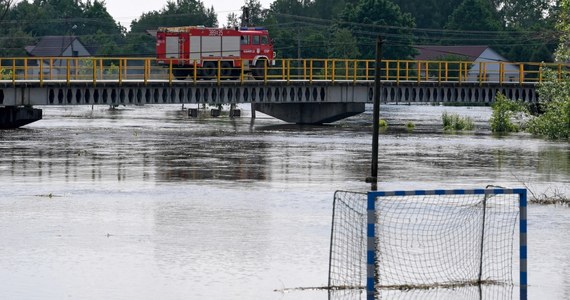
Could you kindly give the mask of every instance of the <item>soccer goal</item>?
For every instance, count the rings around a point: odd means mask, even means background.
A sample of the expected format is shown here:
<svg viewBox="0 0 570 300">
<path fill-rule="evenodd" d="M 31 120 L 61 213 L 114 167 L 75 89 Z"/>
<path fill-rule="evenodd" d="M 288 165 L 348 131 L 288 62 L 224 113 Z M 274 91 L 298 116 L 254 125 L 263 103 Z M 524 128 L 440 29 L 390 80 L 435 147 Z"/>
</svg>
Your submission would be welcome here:
<svg viewBox="0 0 570 300">
<path fill-rule="evenodd" d="M 329 264 L 329 290 L 366 289 L 366 299 L 385 296 L 392 298 L 395 292 L 408 291 L 407 295 L 419 295 L 417 291 L 439 291 L 435 299 L 453 291 L 451 298 L 465 298 L 463 293 L 472 293 L 474 298 L 493 298 L 512 299 L 514 289 L 519 290 L 521 300 L 527 298 L 526 251 L 526 189 L 478 189 L 474 190 L 431 190 L 357 193 L 340 191 L 335 193 Z M 514 280 L 517 272 L 519 281 Z"/>
</svg>

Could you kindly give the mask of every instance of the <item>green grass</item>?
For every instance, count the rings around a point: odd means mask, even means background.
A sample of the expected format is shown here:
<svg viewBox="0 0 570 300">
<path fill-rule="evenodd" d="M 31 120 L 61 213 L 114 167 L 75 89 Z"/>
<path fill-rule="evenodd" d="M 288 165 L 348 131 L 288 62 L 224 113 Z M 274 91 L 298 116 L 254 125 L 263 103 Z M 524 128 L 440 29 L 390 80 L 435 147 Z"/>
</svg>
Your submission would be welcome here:
<svg viewBox="0 0 570 300">
<path fill-rule="evenodd" d="M 445 131 L 468 131 L 474 129 L 474 125 L 473 120 L 469 117 L 463 117 L 456 114 L 449 114 L 445 111 L 442 115 L 443 126 Z"/>
</svg>

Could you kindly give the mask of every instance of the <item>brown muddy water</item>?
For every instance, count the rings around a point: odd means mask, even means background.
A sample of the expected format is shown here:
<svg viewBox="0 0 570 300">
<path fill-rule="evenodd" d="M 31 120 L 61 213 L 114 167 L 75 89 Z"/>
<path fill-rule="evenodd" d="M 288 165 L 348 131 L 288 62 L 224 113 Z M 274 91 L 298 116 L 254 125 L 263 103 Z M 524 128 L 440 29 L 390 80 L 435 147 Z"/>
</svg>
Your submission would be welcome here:
<svg viewBox="0 0 570 300">
<path fill-rule="evenodd" d="M 363 181 L 370 171 L 371 139 L 371 112 L 328 126 L 295 126 L 261 115 L 252 123 L 246 110 L 241 119 L 189 119 L 179 106 L 146 106 L 111 110 L 105 107 L 44 107 L 44 120 L 17 130 L 0 132 L 0 299 L 328 299 L 327 292 L 316 290 L 301 291 L 290 289 L 326 286 L 332 201 L 335 190 L 367 191 L 370 186 Z M 382 106 L 382 117 L 390 125 L 380 136 L 380 189 L 480 188 L 490 185 L 509 187 L 529 187 L 534 194 L 553 194 L 570 196 L 570 144 L 545 141 L 525 134 L 497 137 L 490 134 L 487 122 L 491 113 L 489 107 L 467 108 L 425 106 Z M 558 205 L 544 206 L 531 205 L 529 209 L 529 299 L 570 299 L 570 208 Z M 440 118 L 444 111 L 472 117 L 478 128 L 472 132 L 455 134 L 442 132 Z M 410 132 L 405 125 L 412 121 L 416 127 Z"/>
</svg>

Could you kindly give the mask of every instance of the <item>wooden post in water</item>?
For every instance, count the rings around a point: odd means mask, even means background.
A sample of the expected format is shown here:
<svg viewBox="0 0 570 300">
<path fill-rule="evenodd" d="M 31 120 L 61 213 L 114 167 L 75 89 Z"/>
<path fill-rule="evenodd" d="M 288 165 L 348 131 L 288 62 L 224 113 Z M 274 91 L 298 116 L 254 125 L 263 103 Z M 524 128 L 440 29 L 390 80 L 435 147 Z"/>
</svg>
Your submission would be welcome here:
<svg viewBox="0 0 570 300">
<path fill-rule="evenodd" d="M 371 173 L 371 177 L 367 181 L 371 183 L 371 191 L 377 191 L 378 173 L 378 159 L 379 137 L 379 119 L 380 105 L 381 83 L 382 41 L 382 37 L 378 35 L 376 46 L 375 76 L 374 93 L 373 120 L 373 128 L 372 151 Z"/>
</svg>

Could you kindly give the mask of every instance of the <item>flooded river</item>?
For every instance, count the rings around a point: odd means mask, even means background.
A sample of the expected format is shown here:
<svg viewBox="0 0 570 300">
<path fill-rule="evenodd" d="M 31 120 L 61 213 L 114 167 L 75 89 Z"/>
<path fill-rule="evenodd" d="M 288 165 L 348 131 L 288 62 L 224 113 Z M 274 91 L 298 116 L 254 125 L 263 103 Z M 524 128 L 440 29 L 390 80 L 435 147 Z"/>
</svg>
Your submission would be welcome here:
<svg viewBox="0 0 570 300">
<path fill-rule="evenodd" d="M 17 130 L 0 132 L 0 299 L 329 299 L 324 291 L 290 291 L 296 288 L 325 286 L 327 282 L 329 237 L 333 194 L 335 190 L 367 191 L 370 186 L 363 181 L 370 173 L 371 139 L 371 112 L 328 126 L 295 126 L 261 115 L 252 123 L 246 110 L 243 118 L 232 120 L 226 117 L 189 119 L 179 106 L 146 106 L 111 110 L 106 107 L 44 107 L 44 120 Z M 570 195 L 570 144 L 544 141 L 525 134 L 496 137 L 490 134 L 487 122 L 491 113 L 489 108 L 465 108 L 422 106 L 383 106 L 381 116 L 390 125 L 380 136 L 380 189 L 482 188 L 488 185 L 511 187 L 529 187 L 534 194 Z M 570 299 L 570 209 L 566 207 L 530 205 L 529 212 L 529 291 L 531 299 Z M 440 118 L 444 111 L 472 117 L 477 127 L 473 133 L 442 133 Z M 409 122 L 416 124 L 410 132 L 405 125 Z"/>
</svg>

